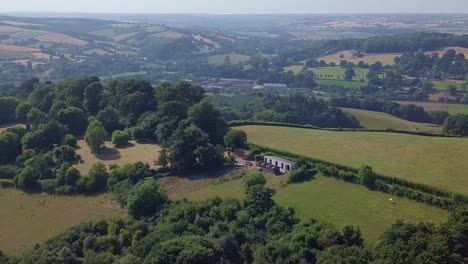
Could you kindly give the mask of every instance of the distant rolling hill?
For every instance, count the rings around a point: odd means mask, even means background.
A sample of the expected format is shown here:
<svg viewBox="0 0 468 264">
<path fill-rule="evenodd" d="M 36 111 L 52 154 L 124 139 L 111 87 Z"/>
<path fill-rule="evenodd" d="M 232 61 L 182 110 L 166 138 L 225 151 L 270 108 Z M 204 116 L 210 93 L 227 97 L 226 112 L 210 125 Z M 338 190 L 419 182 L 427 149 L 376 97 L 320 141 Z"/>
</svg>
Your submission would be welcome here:
<svg viewBox="0 0 468 264">
<path fill-rule="evenodd" d="M 342 108 L 345 112 L 350 114 L 356 117 L 360 122 L 362 127 L 369 129 L 390 129 L 408 131 L 420 131 L 437 133 L 441 133 L 441 127 L 432 124 L 422 123 L 418 123 L 405 120 L 401 119 L 385 113 L 363 110 L 358 109 Z"/>
</svg>

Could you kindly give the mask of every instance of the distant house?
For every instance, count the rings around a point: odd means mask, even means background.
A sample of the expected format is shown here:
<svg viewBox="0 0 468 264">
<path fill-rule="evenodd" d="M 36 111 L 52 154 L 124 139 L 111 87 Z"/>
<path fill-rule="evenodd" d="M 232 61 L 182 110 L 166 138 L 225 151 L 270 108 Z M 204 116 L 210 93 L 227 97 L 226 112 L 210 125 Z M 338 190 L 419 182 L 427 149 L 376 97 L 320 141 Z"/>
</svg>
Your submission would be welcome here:
<svg viewBox="0 0 468 264">
<path fill-rule="evenodd" d="M 287 87 L 287 85 L 286 84 L 274 83 L 266 83 L 262 86 L 266 89 L 286 89 Z"/>
<path fill-rule="evenodd" d="M 296 163 L 292 161 L 278 157 L 274 156 L 265 156 L 264 159 L 264 165 L 271 167 L 277 168 L 282 173 L 288 173 L 286 172 L 292 171 L 296 169 Z"/>
</svg>

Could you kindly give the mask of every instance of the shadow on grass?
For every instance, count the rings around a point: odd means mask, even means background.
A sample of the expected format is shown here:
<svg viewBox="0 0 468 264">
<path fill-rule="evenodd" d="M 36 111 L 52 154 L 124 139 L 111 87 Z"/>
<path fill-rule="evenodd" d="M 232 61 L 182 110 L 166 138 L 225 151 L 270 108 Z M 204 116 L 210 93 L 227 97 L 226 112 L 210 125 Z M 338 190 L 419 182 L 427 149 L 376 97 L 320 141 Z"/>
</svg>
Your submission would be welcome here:
<svg viewBox="0 0 468 264">
<path fill-rule="evenodd" d="M 96 158 L 103 161 L 116 160 L 120 159 L 121 157 L 120 153 L 117 149 L 104 147 L 104 148 L 100 150 L 98 154 L 97 153 Z"/>
</svg>

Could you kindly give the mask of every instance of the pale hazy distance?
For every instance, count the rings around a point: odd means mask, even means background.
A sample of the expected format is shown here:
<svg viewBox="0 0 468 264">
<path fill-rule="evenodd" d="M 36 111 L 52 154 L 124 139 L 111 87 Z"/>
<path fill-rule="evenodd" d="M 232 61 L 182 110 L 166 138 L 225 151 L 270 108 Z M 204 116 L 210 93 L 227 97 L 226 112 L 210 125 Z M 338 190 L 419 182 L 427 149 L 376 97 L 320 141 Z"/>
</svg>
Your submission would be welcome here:
<svg viewBox="0 0 468 264">
<path fill-rule="evenodd" d="M 1 0 L 0 13 L 11 12 L 62 12 L 123 13 L 197 13 L 230 14 L 269 13 L 402 13 L 468 13 L 468 0 L 386 0 L 357 0 L 353 1 L 347 0 L 237 0 L 233 1 L 213 0 L 73 0 Z"/>
</svg>

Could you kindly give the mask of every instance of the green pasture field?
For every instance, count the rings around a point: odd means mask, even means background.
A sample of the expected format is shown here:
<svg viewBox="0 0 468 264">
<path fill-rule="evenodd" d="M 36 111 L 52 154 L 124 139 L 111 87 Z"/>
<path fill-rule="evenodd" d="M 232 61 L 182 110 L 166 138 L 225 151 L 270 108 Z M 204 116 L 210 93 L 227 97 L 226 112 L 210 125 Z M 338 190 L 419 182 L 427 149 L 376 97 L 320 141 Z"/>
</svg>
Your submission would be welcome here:
<svg viewBox="0 0 468 264">
<path fill-rule="evenodd" d="M 405 179 L 412 182 L 425 184 L 468 195 L 468 138 L 454 138 L 432 137 L 394 133 L 374 132 L 352 132 L 317 130 L 298 128 L 262 126 L 242 126 L 237 128 L 247 132 L 249 142 L 327 161 L 349 166 L 358 167 L 365 165 L 372 166 L 376 172 L 389 176 Z"/>
<path fill-rule="evenodd" d="M 363 87 L 367 86 L 367 82 L 353 81 L 340 80 L 324 79 L 316 79 L 315 82 L 320 85 L 336 86 L 340 86 L 349 89 L 359 89 L 362 87 Z"/>
<path fill-rule="evenodd" d="M 276 191 L 273 198 L 280 205 L 294 208 L 299 218 L 306 220 L 312 218 L 330 222 L 338 228 L 342 228 L 349 224 L 360 227 L 368 246 L 372 246 L 387 228 L 398 219 L 412 222 L 427 221 L 439 223 L 447 219 L 448 212 L 403 198 L 397 198 L 378 192 L 371 191 L 362 186 L 320 176 L 308 182 L 281 187 L 280 182 L 285 180 L 286 175 L 280 177 L 267 174 L 268 186 Z M 238 179 L 210 185 L 190 192 L 181 193 L 179 197 L 197 201 L 204 200 L 211 197 L 236 198 L 241 200 L 244 196 L 242 180 Z M 390 198 L 394 199 L 394 203 L 390 202 Z"/>
<path fill-rule="evenodd" d="M 447 111 L 451 114 L 468 114 L 468 104 L 447 104 L 441 103 L 427 102 L 405 101 L 397 101 L 397 103 L 402 104 L 412 104 L 423 107 L 426 111 Z"/>
<path fill-rule="evenodd" d="M 432 81 L 433 84 L 435 89 L 439 91 L 447 91 L 449 87 L 449 86 L 453 85 L 457 87 L 459 89 L 461 89 L 462 84 L 466 82 L 464 81 L 447 79 L 446 80 L 438 81 Z"/>
<path fill-rule="evenodd" d="M 241 54 L 232 53 L 230 54 L 215 55 L 208 57 L 208 62 L 211 64 L 223 64 L 225 61 L 226 56 L 229 56 L 230 60 L 230 61 L 232 64 L 236 64 L 240 62 L 245 62 L 249 60 L 250 58 L 250 56 Z"/>
<path fill-rule="evenodd" d="M 354 116 L 358 119 L 360 123 L 363 128 L 372 129 L 389 129 L 409 131 L 421 131 L 435 133 L 442 133 L 442 127 L 431 124 L 411 122 L 385 113 L 365 110 L 358 109 L 342 108 L 345 112 L 350 114 Z"/>
</svg>

